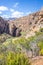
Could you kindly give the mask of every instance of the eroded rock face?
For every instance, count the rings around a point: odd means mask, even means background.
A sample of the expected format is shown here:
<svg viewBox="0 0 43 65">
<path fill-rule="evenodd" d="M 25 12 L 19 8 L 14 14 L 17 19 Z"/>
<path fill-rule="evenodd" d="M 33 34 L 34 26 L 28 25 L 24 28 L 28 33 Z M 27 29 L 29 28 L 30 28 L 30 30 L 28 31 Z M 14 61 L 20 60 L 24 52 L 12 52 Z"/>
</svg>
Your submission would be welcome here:
<svg viewBox="0 0 43 65">
<path fill-rule="evenodd" d="M 21 29 L 17 28 L 16 33 L 16 35 L 17 37 L 21 35 L 21 33 L 20 35 Z"/>
<path fill-rule="evenodd" d="M 9 26 L 7 22 L 8 21 L 5 21 L 1 16 L 0 18 L 0 34 L 5 33 L 3 32 L 9 33 Z"/>
<path fill-rule="evenodd" d="M 0 19 L 0 34 L 5 33 L 10 34 L 12 36 L 20 36 L 20 29 L 16 27 L 14 23 L 8 23 L 8 21 L 5 21 L 1 16 Z"/>
<path fill-rule="evenodd" d="M 16 24 L 13 23 L 9 23 L 9 34 L 13 36 L 20 36 L 21 34 L 20 35 L 21 29 L 14 25 Z"/>
<path fill-rule="evenodd" d="M 9 23 L 9 34 L 13 36 L 14 31 L 16 34 L 15 30 L 16 32 L 16 26 L 15 25 L 11 23 L 10 25 Z"/>
<path fill-rule="evenodd" d="M 41 22 L 38 21 L 41 20 L 43 18 L 43 10 L 41 10 L 37 12 L 24 17 L 21 17 L 21 18 L 17 19 L 15 21 L 13 21 L 15 23 L 16 26 L 22 29 L 23 32 L 26 32 L 26 34 L 29 33 L 28 31 L 30 31 L 30 30 L 33 31 L 34 33 L 35 31 L 34 31 L 36 29 L 36 31 L 39 30 L 40 26 L 39 24 L 41 24 Z M 38 27 L 38 29 L 36 29 Z M 38 22 L 39 22 L 39 23 Z M 43 24 L 42 24 L 43 25 Z M 42 27 L 42 26 L 41 27 Z M 34 29 L 34 30 L 33 30 Z"/>
</svg>

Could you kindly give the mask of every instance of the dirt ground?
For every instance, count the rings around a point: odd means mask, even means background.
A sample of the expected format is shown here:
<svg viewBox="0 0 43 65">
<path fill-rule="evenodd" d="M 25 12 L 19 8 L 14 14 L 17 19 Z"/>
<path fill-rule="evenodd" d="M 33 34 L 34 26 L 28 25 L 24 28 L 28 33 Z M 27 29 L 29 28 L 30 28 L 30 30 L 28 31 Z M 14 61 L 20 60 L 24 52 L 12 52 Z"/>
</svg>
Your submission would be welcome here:
<svg viewBox="0 0 43 65">
<path fill-rule="evenodd" d="M 32 65 L 43 65 L 43 56 L 38 56 L 34 58 L 33 57 L 31 63 L 32 61 Z"/>
</svg>

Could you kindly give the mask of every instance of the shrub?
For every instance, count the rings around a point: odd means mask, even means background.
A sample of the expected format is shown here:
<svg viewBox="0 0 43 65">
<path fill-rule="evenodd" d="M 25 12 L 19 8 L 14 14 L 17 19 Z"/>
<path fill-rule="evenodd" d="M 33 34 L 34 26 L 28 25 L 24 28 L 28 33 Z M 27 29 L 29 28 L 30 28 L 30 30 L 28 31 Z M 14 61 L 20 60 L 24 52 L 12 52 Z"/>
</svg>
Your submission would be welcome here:
<svg viewBox="0 0 43 65">
<path fill-rule="evenodd" d="M 27 34 L 25 32 L 21 32 L 22 37 L 23 36 Z"/>
<path fill-rule="evenodd" d="M 39 31 L 37 32 L 36 30 L 35 32 L 36 36 L 37 36 L 41 34 L 43 34 Z"/>
<path fill-rule="evenodd" d="M 0 37 L 0 43 L 2 43 L 6 41 L 6 39 L 11 38 L 11 36 L 5 33 L 3 34 L 1 34 Z"/>
<path fill-rule="evenodd" d="M 40 32 L 43 32 L 43 28 L 40 28 Z"/>
<path fill-rule="evenodd" d="M 40 48 L 39 55 L 43 55 L 43 40 L 41 40 L 40 42 L 39 40 L 38 47 Z"/>
<path fill-rule="evenodd" d="M 19 53 L 14 53 L 9 51 L 8 53 L 7 51 L 7 55 L 1 54 L 0 55 L 0 62 L 1 60 L 0 65 L 30 65 L 29 60 L 25 54 L 21 53 L 17 52 Z"/>
<path fill-rule="evenodd" d="M 32 36 L 27 39 L 29 43 L 30 42 L 35 40 L 35 36 Z"/>
<path fill-rule="evenodd" d="M 7 63 L 5 64 L 10 65 L 30 65 L 28 58 L 22 53 L 15 53 L 9 52 L 7 56 Z"/>
<path fill-rule="evenodd" d="M 43 49 L 41 49 L 39 53 L 39 55 L 43 56 Z"/>
<path fill-rule="evenodd" d="M 15 45 L 16 45 L 17 48 L 18 44 L 20 48 L 21 46 L 25 48 L 25 49 L 29 49 L 30 47 L 29 43 L 27 39 L 24 38 L 26 37 L 19 37 L 21 38 L 14 40 L 16 39 L 12 39 L 12 43 Z"/>
</svg>

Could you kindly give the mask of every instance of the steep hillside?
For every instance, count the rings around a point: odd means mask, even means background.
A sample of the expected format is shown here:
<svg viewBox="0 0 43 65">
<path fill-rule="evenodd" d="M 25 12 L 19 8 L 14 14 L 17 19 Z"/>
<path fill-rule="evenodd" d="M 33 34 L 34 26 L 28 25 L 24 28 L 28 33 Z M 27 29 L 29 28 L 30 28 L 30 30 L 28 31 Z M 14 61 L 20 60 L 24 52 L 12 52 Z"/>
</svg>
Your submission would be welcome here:
<svg viewBox="0 0 43 65">
<path fill-rule="evenodd" d="M 43 27 L 43 8 L 41 10 L 35 13 L 33 13 L 27 16 L 16 19 L 15 21 L 11 21 L 11 23 L 15 24 L 17 27 L 22 29 L 22 32 L 25 32 L 30 34 L 30 32 L 32 33 L 34 33 L 35 31 L 38 31 L 39 29 Z M 29 32 L 29 31 L 31 31 Z"/>
</svg>

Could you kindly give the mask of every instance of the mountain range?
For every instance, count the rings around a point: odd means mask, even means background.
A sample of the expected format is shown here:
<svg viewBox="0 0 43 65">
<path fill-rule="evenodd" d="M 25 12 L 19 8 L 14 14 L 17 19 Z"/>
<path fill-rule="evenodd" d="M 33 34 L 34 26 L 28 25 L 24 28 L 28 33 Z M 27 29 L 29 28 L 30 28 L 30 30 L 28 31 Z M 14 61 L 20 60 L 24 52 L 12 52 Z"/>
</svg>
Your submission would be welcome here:
<svg viewBox="0 0 43 65">
<path fill-rule="evenodd" d="M 0 34 L 2 34 L 4 32 L 11 35 L 15 36 L 19 36 L 21 32 L 23 34 L 24 32 L 24 34 L 29 36 L 34 35 L 35 35 L 35 33 L 37 30 L 38 32 L 40 28 L 43 28 L 43 7 L 40 11 L 30 14 L 27 16 L 22 17 L 20 18 L 14 19 L 16 18 L 10 18 L 7 20 L 6 20 L 1 17 L 0 18 Z"/>
</svg>

